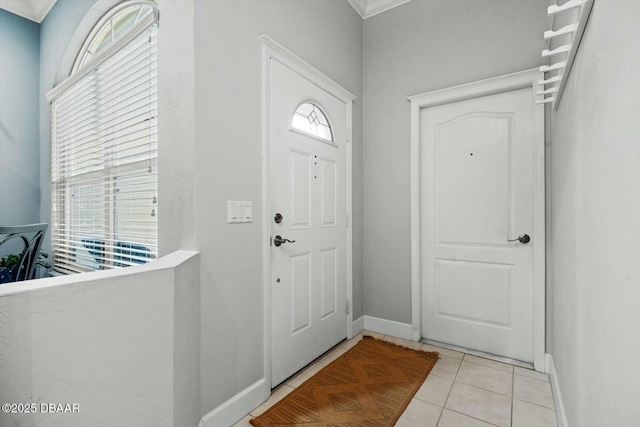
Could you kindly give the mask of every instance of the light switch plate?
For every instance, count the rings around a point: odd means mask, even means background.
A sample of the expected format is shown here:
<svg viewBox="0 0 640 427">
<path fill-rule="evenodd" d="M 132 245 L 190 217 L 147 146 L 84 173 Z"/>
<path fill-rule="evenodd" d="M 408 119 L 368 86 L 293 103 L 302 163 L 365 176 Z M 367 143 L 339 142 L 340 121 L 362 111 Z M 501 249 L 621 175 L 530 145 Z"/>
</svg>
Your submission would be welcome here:
<svg viewBox="0 0 640 427">
<path fill-rule="evenodd" d="M 228 201 L 228 223 L 252 223 L 252 201 Z"/>
</svg>

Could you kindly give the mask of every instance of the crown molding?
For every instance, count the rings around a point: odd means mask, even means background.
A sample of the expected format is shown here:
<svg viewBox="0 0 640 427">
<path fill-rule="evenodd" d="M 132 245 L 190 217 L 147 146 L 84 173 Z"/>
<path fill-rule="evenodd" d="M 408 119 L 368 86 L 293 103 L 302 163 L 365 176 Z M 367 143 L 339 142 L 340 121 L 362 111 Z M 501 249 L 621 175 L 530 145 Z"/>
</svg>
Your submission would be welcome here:
<svg viewBox="0 0 640 427">
<path fill-rule="evenodd" d="M 411 1 L 412 0 L 347 0 L 350 4 L 363 19 L 366 19 Z"/>
<path fill-rule="evenodd" d="M 0 8 L 35 22 L 41 23 L 52 8 L 56 4 L 57 0 L 0 0 Z"/>
<path fill-rule="evenodd" d="M 56 4 L 57 0 L 0 0 L 0 8 L 8 11 L 30 20 L 41 23 L 52 8 Z M 411 1 L 412 0 L 347 0 L 350 4 L 363 19 L 366 19 Z"/>
<path fill-rule="evenodd" d="M 54 6 L 58 0 L 31 0 L 32 7 L 37 18 L 37 22 L 41 23 L 50 11 Z"/>
<path fill-rule="evenodd" d="M 347 0 L 348 2 L 361 17 L 361 18 L 365 19 L 367 4 L 367 0 Z"/>
</svg>

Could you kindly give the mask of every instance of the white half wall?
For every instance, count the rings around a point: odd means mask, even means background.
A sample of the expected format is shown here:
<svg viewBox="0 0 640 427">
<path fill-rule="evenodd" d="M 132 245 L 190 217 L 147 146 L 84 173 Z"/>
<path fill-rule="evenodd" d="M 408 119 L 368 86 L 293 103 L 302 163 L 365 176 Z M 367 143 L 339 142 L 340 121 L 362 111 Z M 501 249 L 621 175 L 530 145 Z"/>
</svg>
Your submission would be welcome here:
<svg viewBox="0 0 640 427">
<path fill-rule="evenodd" d="M 0 403 L 39 403 L 79 404 L 79 413 L 0 413 L 0 426 L 79 427 L 146 426 L 196 427 L 199 420 L 200 373 L 199 256 L 196 252 L 179 251 L 146 265 L 113 270 L 34 280 L 0 285 Z"/>
</svg>

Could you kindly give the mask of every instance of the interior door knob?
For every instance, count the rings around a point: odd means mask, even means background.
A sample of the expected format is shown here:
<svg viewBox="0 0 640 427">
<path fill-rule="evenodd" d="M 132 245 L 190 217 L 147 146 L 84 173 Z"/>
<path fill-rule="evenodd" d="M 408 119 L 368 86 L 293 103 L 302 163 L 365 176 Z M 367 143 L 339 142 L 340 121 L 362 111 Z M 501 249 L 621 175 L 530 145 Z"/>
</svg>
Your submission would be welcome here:
<svg viewBox="0 0 640 427">
<path fill-rule="evenodd" d="M 295 240 L 291 240 L 284 238 L 283 239 L 280 235 L 276 235 L 274 239 L 274 245 L 278 247 L 283 244 L 288 243 L 286 242 L 293 243 L 295 242 Z"/>
<path fill-rule="evenodd" d="M 527 234 L 522 234 L 524 235 L 520 235 L 518 238 L 510 240 L 511 239 L 507 239 L 508 242 L 518 241 L 523 244 L 526 244 L 530 242 L 530 236 Z"/>
</svg>

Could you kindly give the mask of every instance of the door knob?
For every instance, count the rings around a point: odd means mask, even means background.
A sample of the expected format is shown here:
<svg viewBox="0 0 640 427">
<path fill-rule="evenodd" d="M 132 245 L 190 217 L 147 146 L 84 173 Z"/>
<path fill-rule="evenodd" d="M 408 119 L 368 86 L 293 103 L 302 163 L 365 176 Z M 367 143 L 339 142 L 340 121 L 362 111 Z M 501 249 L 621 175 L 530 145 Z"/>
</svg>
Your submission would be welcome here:
<svg viewBox="0 0 640 427">
<path fill-rule="evenodd" d="M 283 239 L 280 235 L 276 235 L 274 239 L 274 245 L 278 247 L 283 244 L 288 243 L 286 242 L 293 243 L 295 242 L 295 240 L 291 240 L 284 238 Z"/>
<path fill-rule="evenodd" d="M 530 237 L 528 234 L 524 234 L 522 235 L 521 235 L 517 238 L 512 240 L 508 239 L 506 240 L 510 242 L 517 241 L 518 241 L 523 244 L 526 244 L 530 242 Z"/>
</svg>

